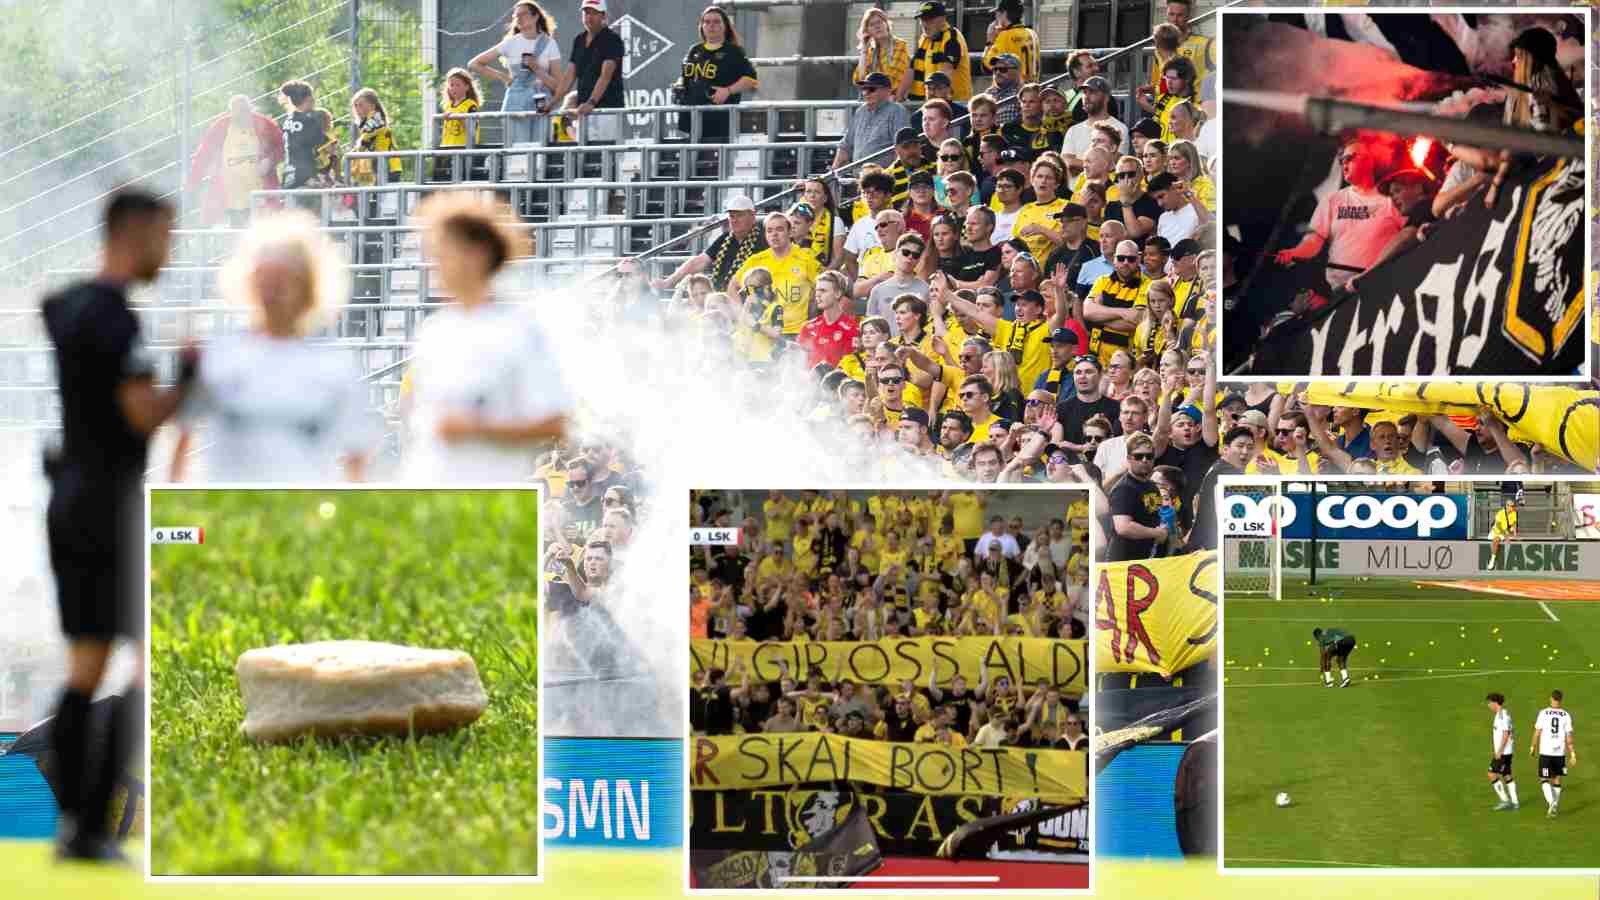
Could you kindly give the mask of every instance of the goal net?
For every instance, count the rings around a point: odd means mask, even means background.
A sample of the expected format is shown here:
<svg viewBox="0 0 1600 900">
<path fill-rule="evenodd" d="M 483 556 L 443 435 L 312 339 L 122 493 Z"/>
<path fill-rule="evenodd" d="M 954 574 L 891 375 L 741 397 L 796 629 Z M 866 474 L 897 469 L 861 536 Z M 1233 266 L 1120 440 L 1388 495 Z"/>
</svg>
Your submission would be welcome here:
<svg viewBox="0 0 1600 900">
<path fill-rule="evenodd" d="M 1224 486 L 1222 536 L 1224 593 L 1226 597 L 1259 597 L 1282 599 L 1283 530 L 1280 526 L 1280 512 L 1287 501 L 1281 481 L 1256 485 L 1241 484 Z"/>
</svg>

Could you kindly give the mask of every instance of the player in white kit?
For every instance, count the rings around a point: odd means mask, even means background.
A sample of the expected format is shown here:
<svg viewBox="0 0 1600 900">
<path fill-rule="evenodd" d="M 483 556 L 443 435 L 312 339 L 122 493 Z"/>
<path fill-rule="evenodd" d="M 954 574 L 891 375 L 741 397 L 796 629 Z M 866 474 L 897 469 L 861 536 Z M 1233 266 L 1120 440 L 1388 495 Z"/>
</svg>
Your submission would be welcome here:
<svg viewBox="0 0 1600 900">
<path fill-rule="evenodd" d="M 1540 711 L 1535 721 L 1533 746 L 1529 750 L 1539 758 L 1539 771 L 1543 792 L 1549 806 L 1547 815 L 1552 818 L 1556 817 L 1562 791 L 1561 780 L 1568 766 L 1576 764 L 1576 752 L 1572 735 L 1573 724 L 1571 715 L 1562 706 L 1562 691 L 1554 690 L 1551 694 L 1550 706 Z"/>
<path fill-rule="evenodd" d="M 485 205 L 465 194 L 442 194 L 429 199 L 417 212 L 425 226 L 425 248 L 454 304 L 430 317 L 422 326 L 410 375 L 409 443 L 405 449 L 404 476 L 408 481 L 499 482 L 528 480 L 534 472 L 536 450 L 563 437 L 574 401 L 562 378 L 553 346 L 528 309 L 495 304 L 491 296 L 491 279 L 512 257 L 526 253 L 526 242 L 507 226 L 510 210 Z"/>
<path fill-rule="evenodd" d="M 180 410 L 171 477 L 176 481 L 186 477 L 195 427 L 205 422 L 204 473 L 209 481 L 322 482 L 363 478 L 366 462 L 381 437 L 381 417 L 370 405 L 368 391 L 354 357 L 308 341 L 305 335 L 322 323 L 326 312 L 344 302 L 349 279 L 329 241 L 316 230 L 316 220 L 309 214 L 291 211 L 255 223 L 222 274 L 223 292 L 229 301 L 246 306 L 252 315 L 249 330 L 211 342 L 204 354 L 205 363 Z"/>
<path fill-rule="evenodd" d="M 1327 246 L 1329 264 L 1325 276 L 1331 288 L 1338 288 L 1373 265 L 1389 242 L 1405 226 L 1405 219 L 1376 185 L 1375 159 L 1359 142 L 1351 142 L 1342 147 L 1340 158 L 1341 170 L 1346 186 L 1325 197 L 1318 205 L 1311 223 L 1311 230 L 1297 246 L 1276 253 L 1277 264 L 1286 266 L 1314 258 Z"/>
<path fill-rule="evenodd" d="M 1509 711 L 1505 706 L 1503 693 L 1493 692 L 1487 695 L 1486 700 L 1489 708 L 1494 714 L 1492 725 L 1492 754 L 1488 774 L 1491 785 L 1499 800 L 1494 811 L 1521 809 L 1512 769 L 1514 754 L 1514 723 Z"/>
</svg>

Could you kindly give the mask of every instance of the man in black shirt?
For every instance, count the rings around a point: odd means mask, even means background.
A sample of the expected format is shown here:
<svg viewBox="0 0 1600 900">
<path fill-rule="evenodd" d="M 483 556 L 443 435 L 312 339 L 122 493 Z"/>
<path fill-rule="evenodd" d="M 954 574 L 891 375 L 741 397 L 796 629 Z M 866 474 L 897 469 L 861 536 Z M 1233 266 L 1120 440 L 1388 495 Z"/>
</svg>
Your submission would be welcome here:
<svg viewBox="0 0 1600 900">
<path fill-rule="evenodd" d="M 1083 434 L 1083 424 L 1095 415 L 1103 415 L 1113 423 L 1113 428 L 1117 430 L 1120 411 L 1119 403 L 1105 396 L 1101 390 L 1102 370 L 1100 360 L 1095 355 L 1081 355 L 1073 361 L 1074 396 L 1057 401 L 1057 418 L 1062 430 L 1061 439 L 1057 442 L 1080 452 L 1089 449 Z"/>
<path fill-rule="evenodd" d="M 1160 491 L 1151 478 L 1155 466 L 1153 440 L 1141 433 L 1130 436 L 1128 443 L 1128 471 L 1111 492 L 1110 501 L 1114 532 L 1109 551 L 1109 561 L 1116 562 L 1149 559 L 1157 543 L 1166 540 L 1169 530 L 1161 523 L 1160 512 L 1162 501 Z"/>
<path fill-rule="evenodd" d="M 574 38 L 567 69 L 557 96 L 563 96 L 576 85 L 575 110 L 581 118 L 599 107 L 607 110 L 625 106 L 622 68 L 625 55 L 624 41 L 608 25 L 606 0 L 583 0 L 581 8 L 584 29 Z"/>
<path fill-rule="evenodd" d="M 1255 437 L 1251 427 L 1242 425 L 1230 429 L 1224 436 L 1220 457 L 1210 468 L 1200 481 L 1198 494 L 1195 500 L 1195 517 L 1184 553 L 1206 549 L 1217 549 L 1218 539 L 1216 528 L 1216 497 L 1218 481 L 1221 476 L 1242 474 L 1255 452 Z"/>
<path fill-rule="evenodd" d="M 726 683 L 724 670 L 715 668 L 700 674 L 701 681 L 692 693 L 691 714 L 691 728 L 694 734 L 724 735 L 733 733 L 735 710 L 732 688 Z"/>
<path fill-rule="evenodd" d="M 1049 255 L 1044 267 L 1044 277 L 1054 277 L 1058 266 L 1065 266 L 1067 270 L 1067 285 L 1075 284 L 1082 264 L 1098 256 L 1099 246 L 1086 241 L 1088 221 L 1086 207 L 1077 203 L 1069 202 L 1052 216 L 1060 221 L 1063 238 L 1062 244 Z"/>
<path fill-rule="evenodd" d="M 991 238 L 995 225 L 994 211 L 985 206 L 975 206 L 968 210 L 964 220 L 960 225 L 963 237 L 961 253 L 957 256 L 956 269 L 952 274 L 953 288 L 975 290 L 981 287 L 993 286 L 997 280 L 1002 258 L 1002 250 L 991 242 Z M 983 279 L 991 273 L 996 273 L 996 278 Z"/>
<path fill-rule="evenodd" d="M 1154 232 L 1163 210 L 1151 195 L 1142 188 L 1141 181 L 1143 174 L 1142 167 L 1133 158 L 1122 158 L 1115 163 L 1114 175 L 1120 199 L 1108 202 L 1105 211 L 1105 221 L 1121 222 L 1127 230 L 1127 237 L 1141 243 Z"/>
<path fill-rule="evenodd" d="M 176 411 L 197 371 L 198 354 L 190 347 L 182 354 L 177 388 L 157 390 L 154 361 L 143 346 L 139 322 L 127 305 L 127 287 L 154 279 L 167 258 L 175 212 L 166 202 L 146 192 L 129 189 L 113 196 L 103 220 L 107 240 L 97 278 L 72 285 L 44 300 L 42 313 L 55 354 L 61 400 L 63 433 L 61 449 L 45 460 L 52 487 L 47 516 L 48 543 L 68 653 L 67 683 L 54 722 L 52 764 L 62 808 L 57 847 L 58 858 L 126 861 L 109 834 L 108 815 L 112 789 L 139 742 L 137 727 L 143 716 L 143 657 L 105 740 L 93 740 L 89 709 L 117 638 L 142 642 L 144 508 L 141 482 L 147 459 L 149 436 Z M 92 766 L 89 745 L 109 748 Z"/>
<path fill-rule="evenodd" d="M 715 291 L 726 291 L 731 278 L 749 257 L 768 248 L 763 228 L 757 228 L 753 201 L 747 195 L 735 194 L 725 201 L 728 229 L 703 252 L 685 261 L 668 278 L 651 280 L 650 285 L 654 290 L 674 290 L 679 282 L 691 275 L 707 272 Z"/>
<path fill-rule="evenodd" d="M 1160 414 L 1155 435 L 1156 449 L 1160 451 L 1156 461 L 1158 465 L 1177 467 L 1183 471 L 1187 494 L 1183 499 L 1186 508 L 1193 509 L 1200 483 L 1218 457 L 1217 451 L 1211 441 L 1215 440 L 1214 433 L 1208 441 L 1206 431 L 1215 431 L 1215 416 L 1207 416 L 1200 408 L 1190 404 L 1169 415 Z M 1208 428 L 1201 422 L 1208 417 L 1212 423 Z"/>
</svg>

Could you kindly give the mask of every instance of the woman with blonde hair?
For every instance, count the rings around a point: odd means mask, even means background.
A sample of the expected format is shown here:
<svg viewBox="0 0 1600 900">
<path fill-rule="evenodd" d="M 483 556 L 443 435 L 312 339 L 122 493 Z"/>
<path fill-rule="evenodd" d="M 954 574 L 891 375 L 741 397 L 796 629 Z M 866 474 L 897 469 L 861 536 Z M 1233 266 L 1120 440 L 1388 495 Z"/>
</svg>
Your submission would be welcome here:
<svg viewBox="0 0 1600 900">
<path fill-rule="evenodd" d="M 1147 303 L 1132 340 L 1132 347 L 1141 361 L 1154 362 L 1161 359 L 1167 348 L 1177 346 L 1177 319 L 1174 312 L 1175 293 L 1170 283 L 1159 279 L 1151 282 L 1147 291 Z"/>
<path fill-rule="evenodd" d="M 171 480 L 184 479 L 194 433 L 202 423 L 207 424 L 206 474 L 211 481 L 318 482 L 362 478 L 367 457 L 381 436 L 378 413 L 371 408 L 368 390 L 352 357 L 306 341 L 306 334 L 326 324 L 329 312 L 344 304 L 350 282 L 338 254 L 309 213 L 294 211 L 263 218 L 251 227 L 220 277 L 225 297 L 249 308 L 249 329 L 213 342 L 178 415 L 179 433 L 172 463 Z"/>
<path fill-rule="evenodd" d="M 495 303 L 491 293 L 492 279 L 511 259 L 529 254 L 528 240 L 511 227 L 512 213 L 503 203 L 488 205 L 465 193 L 440 193 L 426 200 L 416 213 L 423 225 L 424 250 L 452 303 L 423 324 L 411 370 L 413 388 L 408 417 L 410 440 L 407 449 L 405 475 L 411 481 L 524 481 L 533 471 L 538 450 L 563 437 L 574 401 L 562 377 L 555 345 L 526 310 Z"/>
<path fill-rule="evenodd" d="M 911 48 L 908 42 L 894 35 L 891 22 L 885 10 L 873 7 L 864 12 L 857 33 L 859 58 L 853 74 L 853 81 L 858 83 L 873 72 L 880 72 L 888 76 L 896 102 L 902 102 L 906 97 L 899 87 L 904 74 L 910 67 Z"/>
<path fill-rule="evenodd" d="M 1024 411 L 1024 400 L 1021 390 L 1020 378 L 1015 359 L 1006 350 L 993 350 L 983 356 L 981 372 L 990 382 L 994 389 L 991 401 L 991 409 L 995 415 L 1012 422 L 1021 422 Z"/>
<path fill-rule="evenodd" d="M 1136 367 L 1133 355 L 1125 349 L 1118 349 L 1111 356 L 1102 380 L 1102 391 L 1106 397 L 1119 402 L 1132 392 L 1132 379 Z"/>
<path fill-rule="evenodd" d="M 1214 214 L 1216 209 L 1215 185 L 1206 173 L 1196 146 L 1190 140 L 1175 140 L 1169 148 L 1167 155 L 1167 172 L 1187 183 L 1194 195 L 1194 200 L 1202 205 L 1207 213 Z"/>
</svg>

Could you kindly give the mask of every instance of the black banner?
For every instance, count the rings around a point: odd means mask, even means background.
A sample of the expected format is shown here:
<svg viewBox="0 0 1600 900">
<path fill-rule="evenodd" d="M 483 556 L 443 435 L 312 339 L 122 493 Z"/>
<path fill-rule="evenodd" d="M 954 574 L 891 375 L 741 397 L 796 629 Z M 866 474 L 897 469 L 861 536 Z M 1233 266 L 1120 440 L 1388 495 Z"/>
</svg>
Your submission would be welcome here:
<svg viewBox="0 0 1600 900">
<path fill-rule="evenodd" d="M 1425 242 L 1362 277 L 1359 294 L 1304 322 L 1283 324 L 1257 348 L 1249 375 L 1421 376 L 1566 375 L 1578 371 L 1585 354 L 1583 324 L 1585 289 L 1583 225 L 1585 210 L 1584 172 L 1579 160 L 1526 164 L 1508 174 L 1493 209 L 1485 209 L 1480 195 L 1469 200 L 1456 217 L 1433 225 Z M 1260 272 L 1246 301 L 1254 309 L 1280 309 L 1289 304 L 1284 282 L 1306 276 L 1304 264 L 1296 274 Z M 1224 335 L 1232 320 L 1224 317 Z"/>
<path fill-rule="evenodd" d="M 970 796 L 932 796 L 899 791 L 872 793 L 798 787 L 791 789 L 692 791 L 691 846 L 696 853 L 705 850 L 781 851 L 806 847 L 820 835 L 857 813 L 869 824 L 879 845 L 887 855 L 932 857 L 949 834 L 971 821 L 1037 809 L 1039 801 L 1030 797 Z M 1088 860 L 1088 806 L 1080 806 L 1032 827 L 1006 831 L 987 849 L 986 856 L 993 859 L 1029 859 L 1079 863 Z"/>
<path fill-rule="evenodd" d="M 841 888 L 850 886 L 848 881 L 803 882 L 787 879 L 812 877 L 845 878 L 867 874 L 881 866 L 882 854 L 874 838 L 872 825 L 862 807 L 854 806 L 836 818 L 823 810 L 814 813 L 812 821 L 827 824 L 813 835 L 802 831 L 803 841 L 797 845 L 759 849 L 747 843 L 734 842 L 728 849 L 713 849 L 697 840 L 691 840 L 691 864 L 695 877 L 695 887 L 705 889 L 780 888 Z"/>
</svg>

